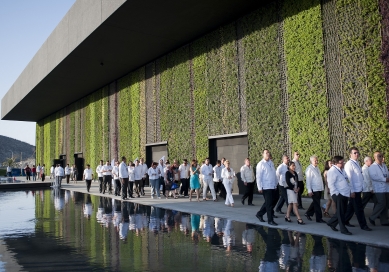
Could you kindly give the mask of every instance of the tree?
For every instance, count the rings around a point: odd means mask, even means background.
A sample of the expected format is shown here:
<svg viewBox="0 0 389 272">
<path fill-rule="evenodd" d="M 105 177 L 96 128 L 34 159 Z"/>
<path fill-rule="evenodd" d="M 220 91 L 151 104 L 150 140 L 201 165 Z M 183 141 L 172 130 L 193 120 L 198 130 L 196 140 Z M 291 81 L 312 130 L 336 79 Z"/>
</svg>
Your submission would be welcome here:
<svg viewBox="0 0 389 272">
<path fill-rule="evenodd" d="M 16 157 L 11 157 L 13 158 L 7 158 L 2 164 L 3 166 L 7 166 L 14 167 L 16 164 Z"/>
</svg>

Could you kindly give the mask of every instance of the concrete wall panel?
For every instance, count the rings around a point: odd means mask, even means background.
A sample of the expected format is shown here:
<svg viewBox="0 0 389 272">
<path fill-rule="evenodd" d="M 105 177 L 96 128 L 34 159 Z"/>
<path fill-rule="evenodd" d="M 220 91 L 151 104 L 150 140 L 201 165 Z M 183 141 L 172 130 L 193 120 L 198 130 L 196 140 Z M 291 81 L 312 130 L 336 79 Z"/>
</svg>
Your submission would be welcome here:
<svg viewBox="0 0 389 272">
<path fill-rule="evenodd" d="M 51 34 L 47 40 L 48 45 L 47 58 L 47 67 L 48 71 L 52 71 L 69 53 L 69 17 L 67 13 Z"/>
</svg>

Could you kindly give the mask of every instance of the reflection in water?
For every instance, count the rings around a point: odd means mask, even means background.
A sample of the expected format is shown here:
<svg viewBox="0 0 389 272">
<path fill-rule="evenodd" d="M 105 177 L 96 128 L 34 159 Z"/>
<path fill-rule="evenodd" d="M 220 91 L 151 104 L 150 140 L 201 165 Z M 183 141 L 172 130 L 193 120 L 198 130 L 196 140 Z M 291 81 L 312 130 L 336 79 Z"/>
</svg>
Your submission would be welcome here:
<svg viewBox="0 0 389 272">
<path fill-rule="evenodd" d="M 0 268 L 5 261 L 2 256 L 12 256 L 17 264 L 29 271 L 53 270 L 134 271 L 266 271 L 389 271 L 389 250 L 385 248 L 378 248 L 356 243 L 348 242 L 284 230 L 273 229 L 251 224 L 240 223 L 227 219 L 205 215 L 191 214 L 136 204 L 131 202 L 123 202 L 106 197 L 100 197 L 60 190 L 45 190 L 31 194 L 27 192 L 27 200 L 35 200 L 35 230 L 26 232 L 14 231 L 6 224 L 0 224 L 0 242 L 11 254 L 1 254 L 0 259 Z M 15 201 L 20 201 L 21 192 L 0 193 L 2 201 L 0 208 L 0 219 L 5 212 L 5 207 L 10 210 L 16 205 L 10 205 Z M 14 217 L 9 218 L 16 225 L 25 225 L 26 216 L 21 215 L 19 210 Z M 13 213 L 7 213 L 8 217 Z"/>
</svg>

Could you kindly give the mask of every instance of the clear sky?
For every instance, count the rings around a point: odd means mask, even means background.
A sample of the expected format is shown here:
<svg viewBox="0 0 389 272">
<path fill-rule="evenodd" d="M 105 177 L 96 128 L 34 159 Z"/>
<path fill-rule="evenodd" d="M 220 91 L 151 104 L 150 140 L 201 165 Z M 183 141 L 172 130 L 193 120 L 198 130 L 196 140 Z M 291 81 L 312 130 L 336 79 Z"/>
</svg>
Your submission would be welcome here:
<svg viewBox="0 0 389 272">
<path fill-rule="evenodd" d="M 0 0 L 0 85 L 0 100 L 5 95 L 38 50 L 70 8 L 74 4 L 75 0 Z M 26 122 L 6 121 L 0 120 L 0 135 L 13 138 L 35 145 L 35 122 Z"/>
</svg>

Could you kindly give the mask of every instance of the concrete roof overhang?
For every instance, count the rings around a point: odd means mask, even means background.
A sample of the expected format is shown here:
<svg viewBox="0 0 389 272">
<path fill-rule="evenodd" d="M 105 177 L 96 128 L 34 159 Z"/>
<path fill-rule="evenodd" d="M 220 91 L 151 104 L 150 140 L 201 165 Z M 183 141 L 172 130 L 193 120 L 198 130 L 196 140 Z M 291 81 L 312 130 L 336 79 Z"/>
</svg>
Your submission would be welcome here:
<svg viewBox="0 0 389 272">
<path fill-rule="evenodd" d="M 117 79 L 131 71 L 215 29 L 219 26 L 230 22 L 256 9 L 265 1 L 254 0 L 159 0 L 77 0 L 36 54 L 2 100 L 1 115 L 3 120 L 38 121 Z"/>
</svg>

